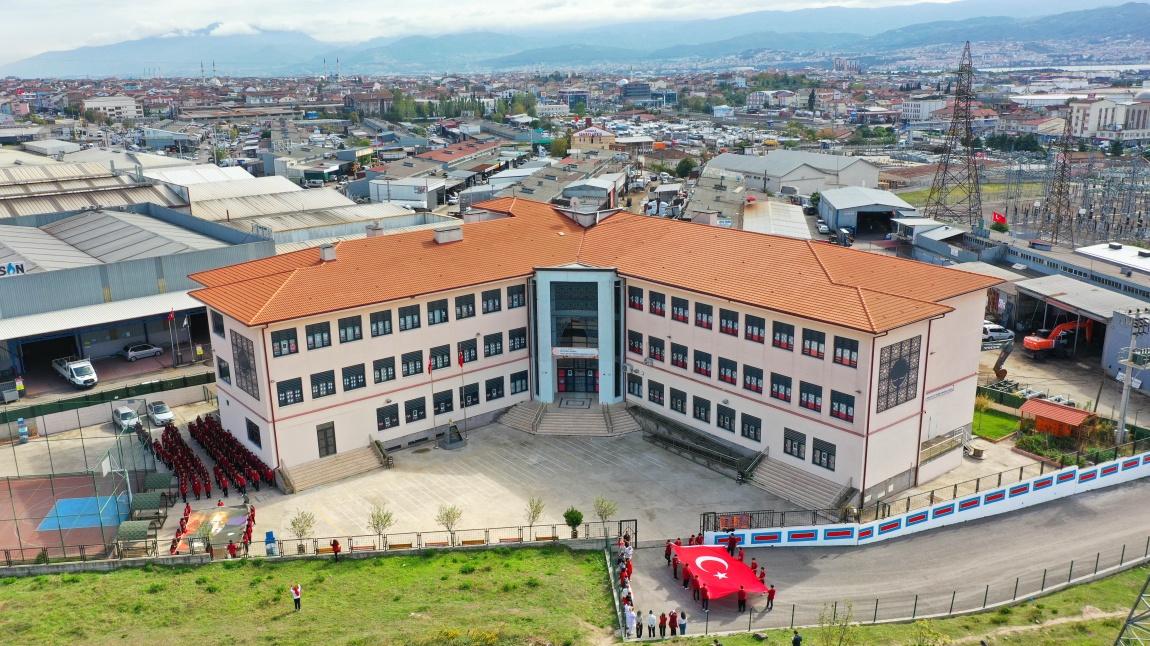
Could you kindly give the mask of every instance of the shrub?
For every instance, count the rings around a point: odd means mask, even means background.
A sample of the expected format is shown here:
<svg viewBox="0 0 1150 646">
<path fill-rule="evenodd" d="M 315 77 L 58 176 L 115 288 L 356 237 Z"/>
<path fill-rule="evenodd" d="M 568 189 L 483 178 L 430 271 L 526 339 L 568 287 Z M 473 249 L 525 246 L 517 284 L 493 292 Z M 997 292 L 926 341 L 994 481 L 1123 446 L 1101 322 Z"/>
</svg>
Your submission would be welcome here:
<svg viewBox="0 0 1150 646">
<path fill-rule="evenodd" d="M 563 517 L 566 524 L 573 529 L 582 524 L 583 520 L 583 513 L 572 506 L 567 509 L 563 514 Z"/>
<path fill-rule="evenodd" d="M 459 570 L 460 574 L 469 574 L 475 572 L 476 568 L 473 564 L 466 564 L 461 566 Z"/>
</svg>

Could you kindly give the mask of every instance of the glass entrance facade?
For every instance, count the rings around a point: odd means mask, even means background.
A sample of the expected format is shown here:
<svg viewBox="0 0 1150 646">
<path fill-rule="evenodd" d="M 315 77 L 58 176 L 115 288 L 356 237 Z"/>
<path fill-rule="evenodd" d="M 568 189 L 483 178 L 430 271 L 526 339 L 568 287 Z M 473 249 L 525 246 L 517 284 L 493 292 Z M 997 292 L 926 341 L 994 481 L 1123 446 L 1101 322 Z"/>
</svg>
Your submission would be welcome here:
<svg viewBox="0 0 1150 646">
<path fill-rule="evenodd" d="M 572 359 L 558 358 L 557 363 L 557 392 L 562 393 L 599 393 L 599 359 Z"/>
</svg>

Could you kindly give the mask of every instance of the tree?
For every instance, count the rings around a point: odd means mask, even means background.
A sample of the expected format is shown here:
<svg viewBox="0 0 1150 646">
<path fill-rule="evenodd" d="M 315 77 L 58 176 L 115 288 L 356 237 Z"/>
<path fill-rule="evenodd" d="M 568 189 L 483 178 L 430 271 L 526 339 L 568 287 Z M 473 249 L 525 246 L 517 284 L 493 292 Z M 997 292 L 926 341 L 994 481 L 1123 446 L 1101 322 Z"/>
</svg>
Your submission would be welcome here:
<svg viewBox="0 0 1150 646">
<path fill-rule="evenodd" d="M 453 536 L 454 529 L 462 517 L 463 511 L 457 506 L 440 505 L 435 518 L 436 523 L 444 527 Z"/>
<path fill-rule="evenodd" d="M 1109 155 L 1116 157 L 1121 157 L 1125 151 L 1124 146 L 1121 140 L 1116 139 L 1111 141 L 1109 147 Z"/>
<path fill-rule="evenodd" d="M 1007 233 L 1009 230 L 1009 225 L 1004 222 L 993 222 L 989 228 L 993 231 L 1003 233 Z"/>
<path fill-rule="evenodd" d="M 571 538 L 578 538 L 578 528 L 583 522 L 583 513 L 572 506 L 563 513 L 563 517 L 566 525 L 571 528 Z"/>
<path fill-rule="evenodd" d="M 816 102 L 816 93 L 814 88 L 812 88 L 808 96 L 807 101 L 807 109 L 812 112 L 814 111 Z"/>
<path fill-rule="evenodd" d="M 379 536 L 384 535 L 395 523 L 394 513 L 386 508 L 386 503 L 373 505 L 369 513 L 368 526 L 373 532 Z"/>
<path fill-rule="evenodd" d="M 859 625 L 853 620 L 853 603 L 847 602 L 841 606 L 824 605 L 819 617 L 819 627 L 815 635 L 814 643 L 820 646 L 852 646 L 859 643 Z"/>
<path fill-rule="evenodd" d="M 612 516 L 616 515 L 618 511 L 618 504 L 611 500 L 601 497 L 597 497 L 593 504 L 595 513 L 604 526 L 604 533 L 606 536 L 606 524 Z"/>
<path fill-rule="evenodd" d="M 581 117 L 587 115 L 587 105 L 583 102 L 579 101 L 575 105 L 570 111 L 574 114 Z"/>
<path fill-rule="evenodd" d="M 550 156 L 558 158 L 566 157 L 569 149 L 570 143 L 567 137 L 555 137 L 550 144 Z"/>
<path fill-rule="evenodd" d="M 297 553 L 302 554 L 306 551 L 303 540 L 312 536 L 316 522 L 316 516 L 310 512 L 299 510 L 297 509 L 296 513 L 289 521 L 288 527 L 290 532 L 300 541 L 297 545 Z"/>
<path fill-rule="evenodd" d="M 816 191 L 809 196 L 809 200 L 812 207 L 817 209 L 819 205 L 821 198 L 820 193 Z"/>
<path fill-rule="evenodd" d="M 920 620 L 915 622 L 914 627 L 914 631 L 911 644 L 914 646 L 945 646 L 952 642 L 949 638 L 936 628 L 934 624 L 929 620 Z"/>
<path fill-rule="evenodd" d="M 545 503 L 540 497 L 530 497 L 526 505 L 525 512 L 525 517 L 530 531 L 533 526 L 541 517 L 545 508 Z"/>
<path fill-rule="evenodd" d="M 696 167 L 696 163 L 690 158 L 682 158 L 675 167 L 675 173 L 678 177 L 685 178 L 689 176 Z"/>
</svg>

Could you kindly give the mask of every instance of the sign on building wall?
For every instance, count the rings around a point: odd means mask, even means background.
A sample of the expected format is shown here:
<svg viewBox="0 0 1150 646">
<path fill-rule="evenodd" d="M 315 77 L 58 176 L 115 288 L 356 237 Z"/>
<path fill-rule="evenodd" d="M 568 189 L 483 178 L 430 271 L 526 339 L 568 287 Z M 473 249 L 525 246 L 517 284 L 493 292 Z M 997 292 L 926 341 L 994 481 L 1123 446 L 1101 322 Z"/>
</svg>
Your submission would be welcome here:
<svg viewBox="0 0 1150 646">
<path fill-rule="evenodd" d="M 6 263 L 0 263 L 0 278 L 25 274 L 25 264 L 22 262 L 10 262 Z"/>
<path fill-rule="evenodd" d="M 597 348 L 554 347 L 552 351 L 553 356 L 563 358 L 598 358 L 599 354 Z"/>
</svg>

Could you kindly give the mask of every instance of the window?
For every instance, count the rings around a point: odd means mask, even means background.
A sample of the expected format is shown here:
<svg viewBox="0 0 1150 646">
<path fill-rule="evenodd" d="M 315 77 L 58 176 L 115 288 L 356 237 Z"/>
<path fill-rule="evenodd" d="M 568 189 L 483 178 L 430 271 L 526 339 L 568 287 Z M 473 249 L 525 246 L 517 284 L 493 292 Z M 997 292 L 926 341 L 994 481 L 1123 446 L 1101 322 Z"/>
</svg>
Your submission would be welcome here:
<svg viewBox="0 0 1150 646">
<path fill-rule="evenodd" d="M 745 339 L 759 343 L 763 343 L 765 338 L 765 320 L 761 317 L 750 315 L 745 316 Z"/>
<path fill-rule="evenodd" d="M 628 286 L 628 308 L 643 311 L 643 289 L 638 287 Z"/>
<path fill-rule="evenodd" d="M 820 413 L 822 406 L 822 387 L 808 382 L 800 381 L 800 400 L 799 405 L 804 408 Z"/>
<path fill-rule="evenodd" d="M 633 374 L 627 374 L 627 389 L 629 394 L 642 399 L 643 393 L 642 379 L 640 376 Z"/>
<path fill-rule="evenodd" d="M 330 322 L 323 322 L 305 326 L 307 350 L 313 350 L 326 347 L 331 345 Z"/>
<path fill-rule="evenodd" d="M 675 411 L 686 415 L 686 393 L 671 387 L 670 392 L 670 408 Z"/>
<path fill-rule="evenodd" d="M 479 386 L 476 382 L 475 384 L 467 384 L 459 388 L 461 408 L 466 408 L 480 404 L 479 391 Z"/>
<path fill-rule="evenodd" d="M 399 329 L 402 331 L 419 328 L 421 326 L 420 315 L 420 309 L 419 305 L 412 305 L 399 308 L 398 319 L 399 317 Z"/>
<path fill-rule="evenodd" d="M 720 309 L 720 332 L 726 334 L 733 336 L 738 336 L 739 330 L 739 316 L 738 312 L 725 309 Z"/>
<path fill-rule="evenodd" d="M 339 338 L 341 343 L 345 343 L 362 339 L 362 316 L 353 316 L 338 319 Z"/>
<path fill-rule="evenodd" d="M 484 336 L 484 357 L 490 357 L 502 354 L 503 350 L 503 336 L 501 331 L 496 333 L 488 334 Z"/>
<path fill-rule="evenodd" d="M 744 413 L 741 417 L 742 422 L 741 427 L 741 435 L 746 438 L 757 442 L 761 442 L 761 429 L 762 423 L 760 418 Z"/>
<path fill-rule="evenodd" d="M 695 326 L 707 329 L 712 329 L 713 325 L 713 306 L 700 303 L 695 303 Z"/>
<path fill-rule="evenodd" d="M 857 340 L 835 336 L 834 341 L 834 349 L 833 362 L 837 364 L 854 368 L 857 367 L 859 343 Z"/>
<path fill-rule="evenodd" d="M 671 343 L 671 363 L 673 366 L 685 369 L 687 368 L 688 355 L 688 351 L 687 347 L 676 343 Z"/>
<path fill-rule="evenodd" d="M 262 441 L 260 427 L 255 423 L 249 419 L 245 418 L 247 438 L 249 442 L 258 447 L 262 447 Z"/>
<path fill-rule="evenodd" d="M 804 434 L 788 429 L 784 429 L 784 453 L 800 459 L 805 459 L 805 445 L 806 439 Z"/>
<path fill-rule="evenodd" d="M 316 427 L 317 434 L 318 452 L 320 459 L 337 453 L 334 426 L 332 422 L 327 422 Z"/>
<path fill-rule="evenodd" d="M 312 374 L 310 378 L 311 388 L 311 395 L 313 399 L 334 395 L 336 391 L 334 370 L 330 370 Z"/>
<path fill-rule="evenodd" d="M 793 350 L 794 342 L 794 326 L 776 321 L 773 324 L 772 346 L 789 351 Z"/>
<path fill-rule="evenodd" d="M 511 383 L 511 391 L 512 395 L 528 391 L 528 371 L 521 371 L 511 375 L 510 379 Z"/>
<path fill-rule="evenodd" d="M 719 428 L 734 433 L 736 421 L 736 411 L 726 406 L 720 404 L 716 406 L 716 423 Z"/>
<path fill-rule="evenodd" d="M 399 426 L 399 409 L 398 404 L 389 404 L 377 409 L 377 430 L 382 431 Z"/>
<path fill-rule="evenodd" d="M 527 331 L 526 327 L 510 330 L 508 334 L 508 350 L 511 351 L 526 349 L 527 345 Z"/>
<path fill-rule="evenodd" d="M 448 322 L 448 303 L 447 299 L 439 299 L 428 303 L 427 308 L 427 320 L 429 326 L 440 324 Z"/>
<path fill-rule="evenodd" d="M 513 285 L 508 287 L 507 288 L 507 297 L 508 309 L 514 309 L 526 306 L 525 285 Z"/>
<path fill-rule="evenodd" d="M 831 402 L 830 415 L 835 418 L 850 422 L 854 421 L 854 408 L 855 400 L 854 396 L 831 390 Z"/>
<path fill-rule="evenodd" d="M 408 400 L 404 403 L 405 421 L 410 423 L 426 419 L 426 404 L 424 396 Z"/>
<path fill-rule="evenodd" d="M 697 420 L 709 423 L 710 419 L 710 414 L 711 402 L 704 398 L 697 396 L 693 396 L 693 409 L 692 416 Z"/>
<path fill-rule="evenodd" d="M 490 402 L 504 397 L 504 377 L 503 376 L 487 379 L 485 383 L 486 396 L 486 400 Z"/>
<path fill-rule="evenodd" d="M 666 304 L 665 295 L 661 293 L 651 291 L 648 294 L 648 298 L 649 302 L 648 311 L 653 314 L 659 316 L 665 316 L 665 308 Z"/>
<path fill-rule="evenodd" d="M 628 338 L 628 351 L 639 355 L 643 355 L 643 333 L 628 330 L 627 336 Z"/>
<path fill-rule="evenodd" d="M 709 377 L 711 376 L 711 366 L 712 362 L 710 353 L 696 350 L 694 352 L 694 373 Z"/>
<path fill-rule="evenodd" d="M 394 380 L 396 376 L 395 371 L 395 362 L 394 357 L 389 357 L 373 361 L 373 373 L 374 383 L 381 383 Z"/>
<path fill-rule="evenodd" d="M 734 385 L 738 382 L 738 373 L 737 362 L 720 357 L 718 361 L 718 379 L 723 382 Z"/>
<path fill-rule="evenodd" d="M 826 335 L 822 332 L 804 328 L 803 332 L 802 355 L 823 359 L 825 354 L 825 339 Z"/>
<path fill-rule="evenodd" d="M 284 330 L 280 330 L 270 333 L 273 357 L 278 357 L 298 353 L 297 336 L 297 330 L 294 328 Z"/>
<path fill-rule="evenodd" d="M 392 333 L 392 322 L 391 311 L 374 312 L 369 315 L 371 337 L 387 335 Z"/>
<path fill-rule="evenodd" d="M 750 391 L 761 394 L 764 388 L 764 375 L 763 370 L 755 367 L 744 365 L 743 372 L 743 388 Z"/>
<path fill-rule="evenodd" d="M 281 408 L 290 405 L 303 402 L 302 380 L 299 378 L 295 378 L 278 382 L 277 387 L 278 403 Z"/>
<path fill-rule="evenodd" d="M 233 330 L 231 332 L 233 359 L 235 367 L 236 386 L 257 400 L 259 400 L 259 382 L 257 374 L 253 341 Z"/>
<path fill-rule="evenodd" d="M 879 380 L 876 412 L 882 412 L 900 404 L 914 400 L 917 395 L 917 387 L 921 340 L 921 335 L 886 346 L 880 351 L 879 368 Z"/>
<path fill-rule="evenodd" d="M 232 382 L 230 366 L 225 359 L 217 357 L 216 360 L 218 371 L 219 379 L 224 382 L 230 385 Z"/>
<path fill-rule="evenodd" d="M 813 439 L 812 454 L 812 463 L 832 471 L 835 470 L 836 445 L 817 439 Z"/>
<path fill-rule="evenodd" d="M 436 414 L 441 414 L 453 411 L 454 395 L 453 391 L 449 389 L 444 391 L 438 392 L 433 395 L 433 406 Z"/>
<path fill-rule="evenodd" d="M 478 358 L 477 343 L 476 339 L 469 339 L 457 343 L 457 355 L 462 358 L 462 363 L 468 363 L 476 361 Z"/>
<path fill-rule="evenodd" d="M 771 373 L 771 397 L 782 401 L 789 402 L 792 400 L 792 378 L 776 373 Z"/>
<path fill-rule="evenodd" d="M 451 367 L 451 358 L 450 345 L 445 344 L 440 346 L 433 347 L 429 353 L 429 362 L 432 370 L 436 370 Z"/>
<path fill-rule="evenodd" d="M 412 352 L 404 353 L 401 357 L 402 375 L 405 377 L 423 373 L 422 351 L 414 351 Z"/>
<path fill-rule="evenodd" d="M 216 335 L 221 337 L 225 337 L 225 331 L 224 320 L 222 314 L 213 310 L 209 310 L 210 316 L 212 332 Z"/>
<path fill-rule="evenodd" d="M 352 366 L 342 368 L 342 375 L 343 391 L 349 391 L 365 387 L 366 383 L 364 363 Z"/>
<path fill-rule="evenodd" d="M 671 316 L 673 320 L 685 323 L 689 320 L 689 305 L 688 300 L 676 297 L 672 297 L 672 305 Z"/>
<path fill-rule="evenodd" d="M 484 314 L 501 311 L 501 291 L 497 289 L 482 292 L 482 306 Z"/>
<path fill-rule="evenodd" d="M 653 403 L 660 405 L 664 405 L 664 385 L 660 383 L 650 380 L 648 380 L 648 400 Z"/>
<path fill-rule="evenodd" d="M 458 320 L 474 317 L 476 312 L 475 309 L 475 299 L 474 294 L 468 294 L 455 297 L 455 318 Z"/>
<path fill-rule="evenodd" d="M 665 360 L 665 343 L 663 339 L 652 336 L 648 340 L 648 355 L 650 359 L 662 362 Z"/>
</svg>

